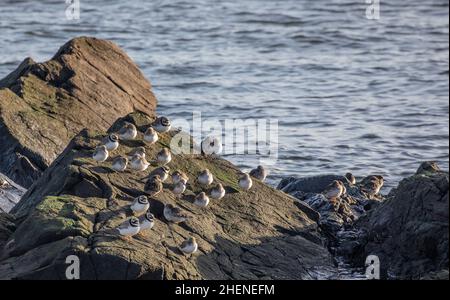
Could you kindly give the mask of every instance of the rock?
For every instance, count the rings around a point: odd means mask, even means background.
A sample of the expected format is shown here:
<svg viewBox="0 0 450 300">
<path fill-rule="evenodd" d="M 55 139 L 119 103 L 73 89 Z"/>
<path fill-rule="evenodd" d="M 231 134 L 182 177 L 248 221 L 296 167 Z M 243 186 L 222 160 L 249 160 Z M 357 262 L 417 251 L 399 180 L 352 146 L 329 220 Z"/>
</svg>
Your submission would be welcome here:
<svg viewBox="0 0 450 300">
<path fill-rule="evenodd" d="M 60 49 L 52 59 L 44 63 L 36 63 L 30 58 L 25 59 L 16 70 L 0 81 L 0 154 L 0 171 L 22 186 L 28 188 L 66 147 L 68 142 L 84 128 L 88 127 L 92 130 L 104 131 L 119 117 L 134 111 L 141 111 L 153 117 L 157 101 L 152 92 L 150 83 L 146 80 L 138 68 L 120 48 L 111 42 L 94 38 L 82 37 L 71 40 Z"/>
<path fill-rule="evenodd" d="M 330 184 L 335 180 L 343 181 L 342 182 L 347 184 L 347 180 L 344 176 L 334 175 L 321 175 L 317 176 L 314 176 L 298 178 L 292 177 L 284 178 L 279 184 L 277 188 L 287 193 L 297 192 L 300 191 L 304 193 L 320 193 L 324 191 L 326 187 Z"/>
<path fill-rule="evenodd" d="M 14 218 L 10 215 L 4 212 L 0 212 L 0 249 L 3 249 L 4 246 L 11 235 L 15 229 Z M 1 251 L 0 253 L 0 259 L 1 257 Z"/>
<path fill-rule="evenodd" d="M 26 191 L 25 189 L 15 183 L 4 175 L 0 173 L 0 212 L 9 212 L 13 207 L 20 199 Z"/>
<path fill-rule="evenodd" d="M 362 266 L 367 255 L 372 254 L 377 255 L 380 259 L 383 278 L 410 279 L 441 277 L 443 273 L 448 280 L 448 264 L 449 194 L 449 176 L 447 172 L 440 171 L 434 164 L 428 162 L 421 165 L 416 175 L 412 176 L 401 181 L 396 189 L 392 190 L 386 201 L 363 217 L 356 224 L 354 229 L 360 232 L 358 238 L 359 244 L 358 249 L 353 249 L 351 258 L 355 265 Z"/>
<path fill-rule="evenodd" d="M 64 277 L 66 267 L 65 260 L 68 255 L 76 255 L 80 258 L 82 279 L 311 279 L 334 277 L 336 269 L 315 221 L 309 218 L 310 208 L 296 205 L 297 200 L 258 181 L 254 181 L 254 187 L 248 192 L 241 191 L 238 186 L 239 170 L 230 163 L 218 157 L 194 155 L 174 155 L 172 162 L 168 164 L 172 171 L 181 170 L 189 176 L 188 192 L 179 201 L 169 190 L 171 184 L 165 183 L 164 193 L 150 198 L 151 212 L 156 216 L 156 223 L 153 229 L 133 238 L 128 242 L 111 231 L 130 214 L 129 206 L 135 196 L 141 195 L 148 175 L 155 166 L 143 173 L 128 171 L 117 173 L 112 170 L 110 161 L 98 164 L 91 159 L 92 151 L 106 134 L 84 130 L 72 140 L 67 148 L 31 187 L 12 211 L 17 227 L 9 237 L 0 262 L 0 279 L 60 279 Z M 201 189 L 194 179 L 203 168 L 208 168 L 219 182 L 225 186 L 228 195 L 221 200 L 212 200 L 207 208 L 196 207 L 192 202 L 194 197 Z M 168 203 L 175 204 L 194 216 L 184 224 L 169 224 L 162 215 L 163 206 Z M 134 123 L 142 133 L 154 119 L 141 113 L 134 113 L 117 121 L 110 131 L 120 128 L 125 121 Z M 177 248 L 188 236 L 195 236 L 199 244 L 199 252 L 190 258 L 181 254 Z M 162 134 L 157 144 L 146 148 L 147 157 L 152 160 L 163 147 L 168 147 L 171 138 L 177 131 Z M 112 156 L 128 153 L 135 147 L 144 146 L 141 132 L 138 140 L 124 142 Z"/>
</svg>

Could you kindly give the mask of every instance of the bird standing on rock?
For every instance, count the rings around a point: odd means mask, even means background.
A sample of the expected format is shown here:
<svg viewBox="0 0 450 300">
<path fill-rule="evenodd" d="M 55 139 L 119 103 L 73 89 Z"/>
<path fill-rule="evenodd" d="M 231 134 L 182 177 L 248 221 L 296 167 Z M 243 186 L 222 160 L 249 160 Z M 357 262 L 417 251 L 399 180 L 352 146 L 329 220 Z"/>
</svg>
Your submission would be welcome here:
<svg viewBox="0 0 450 300">
<path fill-rule="evenodd" d="M 125 157 L 119 156 L 115 158 L 112 163 L 112 169 L 118 172 L 122 172 L 126 170 L 128 163 L 128 159 Z"/>
<path fill-rule="evenodd" d="M 249 174 L 245 174 L 240 178 L 239 182 L 239 186 L 244 190 L 247 191 L 252 187 L 253 183 L 253 182 Z"/>
<path fill-rule="evenodd" d="M 163 184 L 158 174 L 154 176 L 152 176 L 147 182 L 144 187 L 144 191 L 150 195 L 151 196 L 155 196 L 159 194 L 163 189 Z"/>
<path fill-rule="evenodd" d="M 155 169 L 150 173 L 150 177 L 157 175 L 159 176 L 161 181 L 164 182 L 168 179 L 170 170 L 171 169 L 166 166 L 162 166 Z"/>
<path fill-rule="evenodd" d="M 133 236 L 139 233 L 140 229 L 140 226 L 139 219 L 135 217 L 131 217 L 131 218 L 127 220 L 118 227 L 117 229 L 120 235 L 125 237 L 126 238 L 132 237 Z"/>
<path fill-rule="evenodd" d="M 138 154 L 137 154 L 133 156 L 130 163 L 130 168 L 137 171 L 141 172 L 146 170 L 149 167 L 150 163 L 149 164 L 145 157 L 141 156 Z"/>
<path fill-rule="evenodd" d="M 119 137 L 115 134 L 110 134 L 110 135 L 104 138 L 102 142 L 102 144 L 106 146 L 106 148 L 108 151 L 112 151 L 116 150 L 119 146 Z"/>
<path fill-rule="evenodd" d="M 126 122 L 123 126 L 118 132 L 119 138 L 123 140 L 133 140 L 136 138 L 137 134 L 137 129 L 135 125 L 128 122 Z"/>
<path fill-rule="evenodd" d="M 145 230 L 149 230 L 153 228 L 155 223 L 155 218 L 153 214 L 151 212 L 147 211 L 145 214 L 139 217 L 140 227 L 140 232 L 144 231 Z"/>
<path fill-rule="evenodd" d="M 356 180 L 355 176 L 351 173 L 347 173 L 346 172 L 345 177 L 351 185 L 355 185 L 356 184 Z"/>
<path fill-rule="evenodd" d="M 161 133 L 168 132 L 171 128 L 171 124 L 170 120 L 166 117 L 162 116 L 163 117 L 158 117 L 153 124 L 153 128 L 158 132 Z"/>
<path fill-rule="evenodd" d="M 179 208 L 171 204 L 166 204 L 164 207 L 163 213 L 166 220 L 170 222 L 177 223 L 185 222 L 189 217 L 186 213 Z"/>
<path fill-rule="evenodd" d="M 197 179 L 200 184 L 206 186 L 211 185 L 214 179 L 212 173 L 207 169 L 205 169 L 199 174 L 198 179 Z"/>
<path fill-rule="evenodd" d="M 184 172 L 180 171 L 175 171 L 172 175 L 172 180 L 173 184 L 178 184 L 176 183 L 182 182 L 186 185 L 188 181 L 189 178 L 188 177 Z"/>
<path fill-rule="evenodd" d="M 213 154 L 217 155 L 221 153 L 223 148 L 221 140 L 219 138 L 211 136 L 207 136 L 201 143 L 201 153 L 204 155 L 213 155 Z"/>
<path fill-rule="evenodd" d="M 321 193 L 326 197 L 326 198 L 330 200 L 339 198 L 340 197 L 343 195 L 345 188 L 345 187 L 341 181 L 335 180 Z"/>
<path fill-rule="evenodd" d="M 144 141 L 150 144 L 152 144 L 156 143 L 159 139 L 159 137 L 157 133 L 154 129 L 155 128 L 149 127 L 144 134 Z"/>
<path fill-rule="evenodd" d="M 370 175 L 372 176 L 365 177 L 360 183 L 361 190 L 365 192 L 370 195 L 375 195 L 379 193 L 384 184 L 384 180 L 383 176 L 379 175 Z"/>
<path fill-rule="evenodd" d="M 109 153 L 105 145 L 99 145 L 94 151 L 93 156 L 92 156 L 95 161 L 100 162 L 105 162 L 109 155 Z"/>
<path fill-rule="evenodd" d="M 136 155 L 140 156 L 145 158 L 146 156 L 146 152 L 145 147 L 140 146 L 140 147 L 135 148 L 130 152 L 128 154 L 128 158 L 131 159 Z"/>
<path fill-rule="evenodd" d="M 165 165 L 171 162 L 172 158 L 172 155 L 169 149 L 167 148 L 163 148 L 157 155 L 157 162 L 160 164 Z"/>
<path fill-rule="evenodd" d="M 0 189 L 2 188 L 6 188 L 9 184 L 6 180 L 6 179 L 0 177 Z"/>
<path fill-rule="evenodd" d="M 147 197 L 142 195 L 138 197 L 137 197 L 130 206 L 131 210 L 136 214 L 140 214 L 147 211 L 149 209 L 150 205 Z"/>
<path fill-rule="evenodd" d="M 193 237 L 191 237 L 182 242 L 180 249 L 184 254 L 190 255 L 194 253 L 198 250 L 198 245 L 196 239 Z"/>
<path fill-rule="evenodd" d="M 213 199 L 219 200 L 223 198 L 225 196 L 226 192 L 222 184 L 219 183 L 212 189 L 210 194 Z"/>
<path fill-rule="evenodd" d="M 180 181 L 176 184 L 175 184 L 172 190 L 172 191 L 177 197 L 181 197 L 181 195 L 185 192 L 186 188 L 186 184 L 182 181 Z"/>
<path fill-rule="evenodd" d="M 200 207 L 207 207 L 210 201 L 209 197 L 207 196 L 205 192 L 201 192 L 196 196 L 194 201 L 194 205 L 196 205 Z"/>
<path fill-rule="evenodd" d="M 252 170 L 249 174 L 250 176 L 255 178 L 263 182 L 264 182 L 267 177 L 268 173 L 266 169 L 262 166 L 258 166 L 257 168 Z"/>
</svg>

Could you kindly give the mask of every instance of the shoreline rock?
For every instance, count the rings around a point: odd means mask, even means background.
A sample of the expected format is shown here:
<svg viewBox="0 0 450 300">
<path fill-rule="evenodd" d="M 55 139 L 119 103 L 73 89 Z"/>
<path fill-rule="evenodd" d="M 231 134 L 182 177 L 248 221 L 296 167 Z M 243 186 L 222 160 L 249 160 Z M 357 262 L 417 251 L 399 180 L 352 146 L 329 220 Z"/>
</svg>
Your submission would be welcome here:
<svg viewBox="0 0 450 300">
<path fill-rule="evenodd" d="M 4 212 L 8 213 L 19 201 L 21 197 L 25 194 L 26 190 L 22 187 L 16 184 L 11 180 L 0 172 L 0 212 Z"/>
<path fill-rule="evenodd" d="M 106 130 L 117 118 L 134 111 L 141 111 L 151 116 L 154 115 L 157 101 L 151 90 L 151 85 L 132 61 L 120 48 L 111 42 L 94 38 L 80 37 L 72 40 L 63 45 L 52 59 L 43 63 L 36 63 L 30 58 L 25 59 L 17 69 L 0 81 L 0 154 L 0 171 L 21 186 L 28 188 L 65 148 L 70 140 L 84 128 L 88 127 L 92 130 Z"/>
</svg>

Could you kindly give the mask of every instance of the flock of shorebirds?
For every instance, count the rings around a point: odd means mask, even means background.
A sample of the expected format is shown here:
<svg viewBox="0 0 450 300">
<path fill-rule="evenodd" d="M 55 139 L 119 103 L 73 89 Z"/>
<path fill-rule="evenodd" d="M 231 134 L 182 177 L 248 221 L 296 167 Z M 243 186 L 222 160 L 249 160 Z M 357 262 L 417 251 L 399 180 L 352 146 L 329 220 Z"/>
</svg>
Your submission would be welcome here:
<svg viewBox="0 0 450 300">
<path fill-rule="evenodd" d="M 129 168 L 134 171 L 145 172 L 153 162 L 158 166 L 150 172 L 150 176 L 144 187 L 144 192 L 151 197 L 155 196 L 163 191 L 163 183 L 171 177 L 172 187 L 171 191 L 178 199 L 185 193 L 189 177 L 183 172 L 178 170 L 170 174 L 170 170 L 167 166 L 172 160 L 172 154 L 168 148 L 163 148 L 157 155 L 155 161 L 149 162 L 146 158 L 145 147 L 137 147 L 126 156 L 117 156 L 112 161 L 112 169 L 118 172 L 122 172 Z M 149 210 L 150 206 L 147 196 L 142 195 L 135 198 L 130 208 L 134 215 L 116 228 L 119 235 L 129 238 L 145 230 L 152 229 L 155 223 L 155 217 Z M 131 123 L 125 123 L 123 127 L 117 132 L 109 135 L 102 140 L 101 145 L 97 146 L 91 158 L 98 162 L 104 162 L 108 159 L 110 152 L 115 151 L 120 145 L 120 141 L 136 140 L 138 133 L 136 126 Z M 152 125 L 145 131 L 143 139 L 147 145 L 154 145 L 159 139 L 159 134 L 171 131 L 171 121 L 166 117 L 158 117 Z M 227 192 L 221 183 L 217 183 L 209 191 L 209 195 L 203 191 L 196 195 L 193 203 L 200 207 L 207 207 L 211 199 L 221 200 Z M 269 173 L 263 166 L 259 166 L 248 173 L 243 173 L 238 182 L 240 188 L 245 191 L 250 190 L 253 185 L 253 178 L 264 182 Z M 384 182 L 383 176 L 373 175 L 363 179 L 359 184 L 361 190 L 370 195 L 378 194 Z M 345 184 L 339 180 L 334 180 L 322 193 L 332 204 L 336 204 L 337 199 L 346 194 Z M 165 204 L 163 211 L 164 218 L 169 222 L 176 223 L 184 222 L 190 217 L 179 208 L 171 204 Z M 199 249 L 195 237 L 189 237 L 178 247 L 184 254 L 193 254 Z M 206 168 L 198 174 L 197 181 L 202 188 L 210 187 L 214 181 L 214 175 Z M 345 178 L 349 184 L 356 185 L 356 178 L 350 173 L 346 173 Z M 212 142 L 218 143 L 213 137 Z"/>
<path fill-rule="evenodd" d="M 147 162 L 145 147 L 137 147 L 127 154 L 127 157 L 119 156 L 112 159 L 112 169 L 117 172 L 123 172 L 128 168 L 137 172 L 145 172 L 153 162 L 159 167 L 150 172 L 150 176 L 144 187 L 144 192 L 151 197 L 155 196 L 164 191 L 163 183 L 171 177 L 172 188 L 171 192 L 179 199 L 186 191 L 189 178 L 184 172 L 178 170 L 170 174 L 170 168 L 166 166 L 172 161 L 172 154 L 168 148 L 163 148 L 157 155 L 155 161 Z M 145 230 L 152 229 L 155 223 L 155 217 L 149 210 L 150 206 L 147 195 L 142 195 L 135 198 L 130 207 L 134 215 L 116 228 L 119 235 L 129 238 Z M 131 123 L 125 123 L 119 131 L 111 134 L 104 138 L 101 143 L 94 151 L 92 158 L 98 162 L 105 162 L 109 157 L 110 153 L 118 149 L 121 141 L 135 140 L 139 134 L 135 125 Z M 159 141 L 159 133 L 165 133 L 171 130 L 171 121 L 165 117 L 158 117 L 152 125 L 145 131 L 143 139 L 147 145 L 152 145 Z M 207 207 L 211 199 L 219 200 L 226 196 L 226 191 L 222 184 L 218 183 L 209 190 L 209 195 L 203 191 L 196 195 L 193 203 L 200 207 Z M 240 188 L 247 192 L 253 185 L 252 177 L 263 182 L 268 174 L 266 169 L 262 165 L 248 173 L 243 173 L 238 182 Z M 163 212 L 164 217 L 168 222 L 177 223 L 184 222 L 190 217 L 179 208 L 171 204 L 165 204 Z M 197 175 L 197 182 L 202 188 L 207 188 L 214 184 L 214 176 L 207 168 Z M 195 237 L 189 237 L 178 247 L 184 254 L 193 254 L 199 249 Z M 213 138 L 212 143 L 217 141 Z"/>
</svg>

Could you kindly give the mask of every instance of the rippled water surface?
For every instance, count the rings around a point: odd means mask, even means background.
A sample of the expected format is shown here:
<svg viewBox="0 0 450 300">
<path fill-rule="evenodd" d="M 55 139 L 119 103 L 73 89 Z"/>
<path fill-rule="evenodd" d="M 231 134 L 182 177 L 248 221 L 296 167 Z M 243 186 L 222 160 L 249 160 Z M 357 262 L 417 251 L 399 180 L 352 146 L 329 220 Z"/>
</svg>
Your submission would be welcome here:
<svg viewBox="0 0 450 300">
<path fill-rule="evenodd" d="M 216 1 L 212 0 L 168 1 L 107 0 L 95 1 L 81 0 L 81 19 L 75 22 L 65 20 L 65 0 L 30 1 L 0 0 L 0 77 L 7 75 L 28 55 L 41 62 L 49 59 L 64 42 L 79 35 L 89 35 L 113 40 L 126 50 L 151 81 L 160 102 L 159 111 L 174 118 L 183 117 L 190 118 L 194 110 L 202 112 L 204 118 L 274 118 L 280 120 L 279 161 L 272 169 L 271 182 L 275 183 L 282 175 L 305 175 L 352 172 L 359 176 L 374 172 L 385 174 L 391 187 L 401 178 L 414 172 L 421 160 L 436 159 L 447 169 L 449 150 L 449 103 L 449 45 L 448 0 L 410 1 L 399 0 L 381 1 L 381 20 L 368 20 L 365 16 L 366 5 L 364 0 L 274 0 Z M 246 170 L 258 162 L 255 156 L 228 157 Z"/>
</svg>

